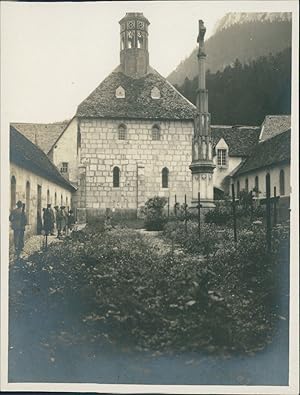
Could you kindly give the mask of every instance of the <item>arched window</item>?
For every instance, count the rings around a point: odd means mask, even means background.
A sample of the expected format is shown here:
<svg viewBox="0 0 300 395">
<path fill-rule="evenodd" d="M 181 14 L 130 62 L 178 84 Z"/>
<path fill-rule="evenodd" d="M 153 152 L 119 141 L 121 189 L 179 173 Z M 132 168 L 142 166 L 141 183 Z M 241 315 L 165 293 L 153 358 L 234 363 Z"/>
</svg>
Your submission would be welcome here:
<svg viewBox="0 0 300 395">
<path fill-rule="evenodd" d="M 68 197 L 66 197 L 66 206 L 68 209 L 69 206 Z"/>
<path fill-rule="evenodd" d="M 122 125 L 119 125 L 118 130 L 118 139 L 121 140 L 126 140 L 126 126 L 124 124 L 120 124 Z"/>
<path fill-rule="evenodd" d="M 257 196 L 259 193 L 259 178 L 257 175 L 255 178 L 255 184 L 254 191 L 256 194 Z"/>
<path fill-rule="evenodd" d="M 54 200 L 54 204 L 56 207 L 57 203 L 57 194 L 55 191 Z"/>
<path fill-rule="evenodd" d="M 248 192 L 249 190 L 249 182 L 247 177 L 245 180 L 245 191 Z"/>
<path fill-rule="evenodd" d="M 154 126 L 153 124 L 152 131 L 152 140 L 160 140 L 160 128 L 159 126 L 155 124 Z"/>
<path fill-rule="evenodd" d="M 162 169 L 162 188 L 168 188 L 169 175 L 169 171 L 166 167 Z"/>
<path fill-rule="evenodd" d="M 118 188 L 120 185 L 120 171 L 119 166 L 118 168 L 117 166 L 113 168 L 113 187 Z"/>
<path fill-rule="evenodd" d="M 61 193 L 61 206 L 63 206 L 63 195 Z"/>
<path fill-rule="evenodd" d="M 144 46 L 144 41 L 142 33 L 139 30 L 137 33 L 137 48 L 143 48 Z"/>
<path fill-rule="evenodd" d="M 16 180 L 15 176 L 12 176 L 11 179 L 11 209 L 14 209 L 16 205 Z"/>
<path fill-rule="evenodd" d="M 240 192 L 240 182 L 238 179 L 237 184 L 237 198 L 239 198 Z"/>
<path fill-rule="evenodd" d="M 47 193 L 47 204 L 51 203 L 50 202 L 50 192 L 48 188 Z"/>
<path fill-rule="evenodd" d="M 280 171 L 279 178 L 279 182 L 280 196 L 285 195 L 285 175 L 284 170 L 281 169 Z"/>
<path fill-rule="evenodd" d="M 28 180 L 26 183 L 26 204 L 25 209 L 27 216 L 28 224 L 29 222 L 30 206 L 30 183 Z"/>
<path fill-rule="evenodd" d="M 134 45 L 135 39 L 135 32 L 133 31 L 128 31 L 127 36 L 127 41 L 129 50 L 130 48 L 134 48 L 136 46 Z"/>
</svg>

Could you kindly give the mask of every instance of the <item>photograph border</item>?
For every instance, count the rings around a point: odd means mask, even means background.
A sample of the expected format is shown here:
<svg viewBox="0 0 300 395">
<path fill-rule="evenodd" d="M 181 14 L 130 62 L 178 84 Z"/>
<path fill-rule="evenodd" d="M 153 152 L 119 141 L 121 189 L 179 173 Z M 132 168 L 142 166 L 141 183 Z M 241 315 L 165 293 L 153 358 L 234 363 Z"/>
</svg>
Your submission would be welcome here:
<svg viewBox="0 0 300 395">
<path fill-rule="evenodd" d="M 290 314 L 289 337 L 289 386 L 284 386 L 196 385 L 155 385 L 115 384 L 67 383 L 8 383 L 8 266 L 9 258 L 8 243 L 9 223 L 8 219 L 9 205 L 9 124 L 10 120 L 6 118 L 4 93 L 1 87 L 1 214 L 1 357 L 1 366 L 0 387 L 1 391 L 26 391 L 77 392 L 135 393 L 218 394 L 298 394 L 299 388 L 299 273 L 299 233 L 298 229 L 299 205 L 299 100 L 299 42 L 298 38 L 299 30 L 299 6 L 297 1 L 286 0 L 282 1 L 228 1 L 228 11 L 237 12 L 292 12 L 292 109 L 291 126 L 292 132 L 291 183 L 291 244 L 290 267 Z M 209 3 L 217 5 L 224 1 L 207 1 L 197 0 L 204 5 Z M 1 22 L 1 42 L 4 36 L 2 30 L 4 26 Z M 137 6 L 141 3 L 147 2 L 136 2 Z M 1 55 L 1 62 L 5 61 Z M 6 77 L 1 74 L 1 79 Z"/>
</svg>

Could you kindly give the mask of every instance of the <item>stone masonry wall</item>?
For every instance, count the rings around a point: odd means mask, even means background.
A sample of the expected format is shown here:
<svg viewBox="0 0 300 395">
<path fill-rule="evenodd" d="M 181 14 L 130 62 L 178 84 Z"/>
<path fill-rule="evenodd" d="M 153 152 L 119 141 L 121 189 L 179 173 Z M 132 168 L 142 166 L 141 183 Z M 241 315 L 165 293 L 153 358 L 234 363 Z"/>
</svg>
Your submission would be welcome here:
<svg viewBox="0 0 300 395">
<path fill-rule="evenodd" d="M 85 193 L 86 207 L 94 212 L 102 211 L 107 208 L 127 210 L 135 210 L 144 204 L 147 200 L 155 195 L 170 197 L 170 205 L 174 205 L 175 193 L 178 202 L 183 203 L 185 193 L 189 204 L 191 197 L 191 171 L 190 171 L 193 128 L 193 123 L 188 121 L 164 121 L 160 122 L 132 120 L 104 120 L 98 119 L 96 120 L 81 120 L 80 124 L 81 138 L 81 161 L 86 164 L 86 189 Z M 113 187 L 113 169 L 116 165 L 120 168 L 120 188 Z M 162 188 L 162 170 L 165 166 L 169 169 L 169 183 L 168 188 Z M 118 128 L 119 124 L 125 124 L 127 128 L 126 140 L 118 140 Z M 160 128 L 160 140 L 156 141 L 152 140 L 152 127 L 156 123 Z"/>
</svg>

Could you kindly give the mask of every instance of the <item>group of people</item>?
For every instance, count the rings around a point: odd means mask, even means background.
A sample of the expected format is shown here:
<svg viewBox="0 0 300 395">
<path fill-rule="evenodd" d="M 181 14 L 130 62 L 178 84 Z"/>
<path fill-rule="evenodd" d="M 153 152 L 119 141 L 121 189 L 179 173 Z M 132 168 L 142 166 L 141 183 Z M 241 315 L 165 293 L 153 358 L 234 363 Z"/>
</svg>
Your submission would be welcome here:
<svg viewBox="0 0 300 395">
<path fill-rule="evenodd" d="M 51 207 L 51 203 L 46 206 L 48 207 L 43 209 L 43 229 L 46 236 L 51 235 L 55 235 L 55 225 L 56 223 L 57 237 L 60 238 L 64 235 L 68 235 L 73 229 L 75 224 L 75 218 L 74 214 L 72 210 L 68 210 L 65 206 L 54 206 L 54 211 Z"/>
<path fill-rule="evenodd" d="M 53 211 L 51 204 L 47 204 L 47 208 L 43 208 L 43 223 L 40 225 L 46 236 L 55 235 L 55 227 L 57 232 L 57 238 L 61 239 L 60 238 L 65 235 L 66 237 L 73 230 L 75 223 L 75 218 L 74 214 L 72 210 L 68 210 L 65 206 L 55 206 Z M 24 238 L 25 228 L 27 224 L 27 219 L 25 211 L 25 204 L 21 201 L 16 202 L 16 208 L 11 211 L 9 218 L 14 234 L 14 242 L 15 252 L 18 257 L 22 251 L 24 247 Z"/>
</svg>

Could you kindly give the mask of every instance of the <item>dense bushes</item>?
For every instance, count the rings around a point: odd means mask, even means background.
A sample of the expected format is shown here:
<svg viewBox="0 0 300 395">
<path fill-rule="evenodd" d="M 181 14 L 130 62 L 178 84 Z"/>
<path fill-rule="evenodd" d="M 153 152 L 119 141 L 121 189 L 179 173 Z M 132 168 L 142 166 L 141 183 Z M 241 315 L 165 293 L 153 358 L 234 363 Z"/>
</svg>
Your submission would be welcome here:
<svg viewBox="0 0 300 395">
<path fill-rule="evenodd" d="M 184 236 L 183 223 L 174 222 L 172 229 L 166 229 L 166 235 L 171 234 L 178 243 L 181 235 L 189 250 L 204 253 L 208 257 L 204 259 L 198 254 L 184 254 L 178 255 L 170 253 L 161 254 L 152 248 L 146 237 L 133 230 L 118 228 L 95 233 L 90 229 L 74 235 L 75 239 L 66 240 L 63 244 L 50 246 L 46 254 L 31 257 L 35 263 L 50 271 L 51 276 L 50 293 L 61 293 L 64 300 L 68 300 L 67 294 L 77 295 L 77 303 L 86 303 L 85 321 L 93 320 L 109 326 L 110 335 L 122 341 L 130 339 L 139 347 L 157 350 L 213 350 L 225 347 L 232 350 L 250 351 L 263 346 L 270 335 L 275 315 L 273 299 L 276 288 L 276 257 L 275 252 L 271 255 L 266 254 L 264 230 L 258 228 L 243 231 L 236 246 L 229 231 L 218 232 L 217 226 L 206 224 L 201 230 L 203 241 L 198 244 L 198 235 L 190 241 Z M 195 233 L 195 224 L 190 224 L 190 236 Z"/>
<path fill-rule="evenodd" d="M 151 198 L 145 203 L 145 207 L 143 208 L 142 213 L 144 214 L 145 220 L 145 228 L 148 230 L 162 230 L 163 226 L 164 225 L 166 221 L 166 217 L 164 213 L 164 208 L 167 202 L 167 199 L 163 197 L 156 196 L 152 198 Z"/>
<path fill-rule="evenodd" d="M 252 199 L 252 195 L 244 191 L 241 191 L 239 201 L 236 201 L 236 217 L 239 222 L 244 223 L 248 223 L 252 220 L 258 219 L 262 219 L 265 215 L 265 207 L 261 206 L 258 202 Z M 218 225 L 232 225 L 233 221 L 233 217 L 232 202 L 228 200 L 224 201 L 216 202 L 216 207 L 208 211 L 205 215 L 205 222 Z"/>
</svg>

